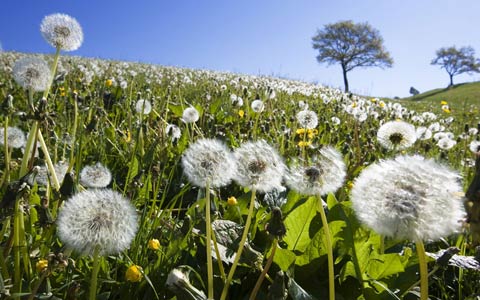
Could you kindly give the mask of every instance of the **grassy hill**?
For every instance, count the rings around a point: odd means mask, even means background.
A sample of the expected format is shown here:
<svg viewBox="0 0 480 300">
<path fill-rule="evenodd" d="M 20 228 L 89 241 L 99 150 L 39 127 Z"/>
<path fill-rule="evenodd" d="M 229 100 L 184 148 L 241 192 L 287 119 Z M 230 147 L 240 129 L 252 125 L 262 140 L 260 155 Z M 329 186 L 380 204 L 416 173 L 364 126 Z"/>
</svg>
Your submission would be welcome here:
<svg viewBox="0 0 480 300">
<path fill-rule="evenodd" d="M 449 88 L 440 88 L 428 91 L 412 97 L 409 97 L 398 100 L 403 105 L 418 111 L 425 111 L 430 110 L 436 113 L 445 115 L 447 113 L 443 112 L 441 102 L 445 100 L 448 104 L 452 115 L 458 117 L 467 116 L 475 114 L 478 114 L 478 110 L 480 106 L 480 82 L 473 82 L 471 83 L 461 83 Z"/>
</svg>

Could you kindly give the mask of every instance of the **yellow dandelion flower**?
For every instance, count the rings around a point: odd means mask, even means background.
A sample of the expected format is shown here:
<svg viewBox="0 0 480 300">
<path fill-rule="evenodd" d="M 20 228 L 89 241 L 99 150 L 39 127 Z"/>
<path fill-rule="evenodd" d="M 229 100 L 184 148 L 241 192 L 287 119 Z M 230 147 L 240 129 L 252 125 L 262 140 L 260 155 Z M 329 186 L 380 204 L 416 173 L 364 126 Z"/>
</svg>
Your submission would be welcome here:
<svg viewBox="0 0 480 300">
<path fill-rule="evenodd" d="M 39 260 L 36 264 L 36 269 L 38 273 L 39 271 L 39 273 L 45 270 L 48 266 L 48 261 L 44 259 Z"/>
<path fill-rule="evenodd" d="M 148 248 L 152 250 L 158 250 L 160 247 L 160 243 L 158 239 L 150 239 L 148 243 Z"/>
<path fill-rule="evenodd" d="M 298 144 L 299 147 L 306 147 L 311 145 L 312 143 L 312 141 L 300 141 Z"/>
<path fill-rule="evenodd" d="M 137 265 L 131 265 L 127 270 L 125 276 L 126 280 L 132 282 L 140 282 L 143 277 L 142 273 L 141 272 L 141 267 Z"/>
<path fill-rule="evenodd" d="M 451 110 L 447 108 L 443 108 L 443 112 L 447 113 L 447 114 L 451 113 Z"/>
<path fill-rule="evenodd" d="M 315 135 L 319 134 L 318 133 L 318 130 L 316 129 L 308 129 L 307 134 L 307 135 L 309 139 L 313 139 Z"/>
<path fill-rule="evenodd" d="M 375 103 L 380 100 L 377 98 L 373 98 L 372 97 L 371 102 Z"/>
<path fill-rule="evenodd" d="M 126 130 L 124 135 L 124 139 L 126 143 L 129 143 L 131 140 L 131 134 L 129 130 Z"/>
<path fill-rule="evenodd" d="M 243 118 L 245 113 L 244 110 L 240 110 L 239 109 L 238 114 L 240 117 L 241 118 Z"/>
<path fill-rule="evenodd" d="M 385 107 L 385 102 L 381 101 L 380 100 L 379 105 L 381 108 Z"/>
<path fill-rule="evenodd" d="M 441 101 L 441 105 L 448 105 L 448 102 L 443 100 Z"/>
<path fill-rule="evenodd" d="M 347 185 L 348 189 L 352 189 L 354 185 L 355 184 L 351 181 L 348 181 Z"/>
<path fill-rule="evenodd" d="M 228 196 L 227 203 L 228 205 L 233 206 L 237 205 L 237 199 L 233 196 L 229 197 Z"/>
<path fill-rule="evenodd" d="M 296 134 L 299 135 L 301 135 L 305 133 L 307 131 L 303 128 L 300 128 L 296 130 Z"/>
<path fill-rule="evenodd" d="M 351 106 L 353 108 L 357 107 L 357 102 L 353 102 Z"/>
<path fill-rule="evenodd" d="M 105 83 L 106 85 L 108 87 L 112 86 L 113 82 L 113 80 L 112 79 L 108 79 L 108 81 L 107 79 Z"/>
</svg>

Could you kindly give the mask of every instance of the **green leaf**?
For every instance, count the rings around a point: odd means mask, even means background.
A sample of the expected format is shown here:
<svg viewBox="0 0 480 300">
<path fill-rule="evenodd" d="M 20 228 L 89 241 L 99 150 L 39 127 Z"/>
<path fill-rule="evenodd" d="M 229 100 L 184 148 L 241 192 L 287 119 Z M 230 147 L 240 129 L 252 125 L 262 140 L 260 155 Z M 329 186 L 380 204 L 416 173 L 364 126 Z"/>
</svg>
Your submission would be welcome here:
<svg viewBox="0 0 480 300">
<path fill-rule="evenodd" d="M 289 286 L 288 290 L 289 294 L 293 300 L 316 300 L 316 298 L 309 294 L 299 285 L 291 278 L 289 280 Z"/>
<path fill-rule="evenodd" d="M 395 253 L 388 254 L 378 255 L 378 257 L 372 257 L 369 262 L 369 265 L 367 271 L 368 275 L 372 278 L 378 280 L 389 276 L 397 273 L 404 272 L 404 267 L 401 260 L 401 256 Z"/>
<path fill-rule="evenodd" d="M 168 104 L 168 108 L 174 115 L 178 117 L 182 117 L 184 108 L 180 105 L 170 104 L 172 103 Z"/>
<path fill-rule="evenodd" d="M 287 249 L 279 248 L 277 248 L 275 254 L 273 261 L 275 263 L 279 266 L 282 271 L 286 272 L 293 263 L 295 262 L 296 256 L 293 252 Z"/>
<path fill-rule="evenodd" d="M 311 239 L 309 234 L 309 230 L 310 224 L 316 214 L 316 208 L 318 200 L 316 197 L 309 197 L 305 203 L 295 208 L 286 218 L 284 222 L 287 229 L 287 233 L 283 240 L 288 244 L 288 249 L 293 250 L 304 251 L 310 243 Z"/>
</svg>

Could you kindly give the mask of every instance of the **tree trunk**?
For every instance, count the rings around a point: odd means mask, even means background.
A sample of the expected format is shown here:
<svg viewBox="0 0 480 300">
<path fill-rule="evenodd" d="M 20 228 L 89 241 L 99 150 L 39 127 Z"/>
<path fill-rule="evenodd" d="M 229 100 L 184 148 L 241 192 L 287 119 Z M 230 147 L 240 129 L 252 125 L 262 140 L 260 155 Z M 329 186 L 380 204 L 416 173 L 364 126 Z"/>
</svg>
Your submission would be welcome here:
<svg viewBox="0 0 480 300">
<path fill-rule="evenodd" d="M 453 85 L 453 74 L 449 74 L 450 78 L 450 82 L 449 87 L 452 87 Z"/>
<path fill-rule="evenodd" d="M 343 77 L 344 81 L 344 85 L 345 93 L 348 93 L 349 92 L 349 88 L 347 76 L 346 66 L 342 64 Z"/>
</svg>

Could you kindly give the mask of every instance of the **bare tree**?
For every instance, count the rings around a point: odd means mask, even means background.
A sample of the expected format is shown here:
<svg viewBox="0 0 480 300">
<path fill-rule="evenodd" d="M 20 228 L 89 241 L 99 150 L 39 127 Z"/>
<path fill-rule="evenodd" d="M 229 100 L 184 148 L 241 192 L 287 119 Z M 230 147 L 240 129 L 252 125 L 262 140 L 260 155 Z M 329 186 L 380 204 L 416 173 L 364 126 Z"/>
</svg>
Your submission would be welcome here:
<svg viewBox="0 0 480 300">
<path fill-rule="evenodd" d="M 454 46 L 446 48 L 441 48 L 436 51 L 436 58 L 431 61 L 431 65 L 439 65 L 446 70 L 449 75 L 450 79 L 449 87 L 453 85 L 453 77 L 463 73 L 467 73 L 480 72 L 480 65 L 474 56 L 475 52 L 473 48 L 469 46 L 458 49 Z"/>
<path fill-rule="evenodd" d="M 318 50 L 319 54 L 316 58 L 319 63 L 326 63 L 330 65 L 339 63 L 342 68 L 345 88 L 345 92 L 349 92 L 349 86 L 347 77 L 347 73 L 353 69 L 359 67 L 391 67 L 393 63 L 393 59 L 383 45 L 383 39 L 378 31 L 372 27 L 367 23 L 360 23 L 356 24 L 351 21 L 342 21 L 336 23 L 325 25 L 322 30 L 317 30 L 317 34 L 312 38 L 313 44 L 313 48 Z"/>
</svg>

